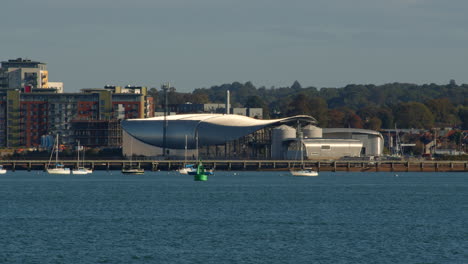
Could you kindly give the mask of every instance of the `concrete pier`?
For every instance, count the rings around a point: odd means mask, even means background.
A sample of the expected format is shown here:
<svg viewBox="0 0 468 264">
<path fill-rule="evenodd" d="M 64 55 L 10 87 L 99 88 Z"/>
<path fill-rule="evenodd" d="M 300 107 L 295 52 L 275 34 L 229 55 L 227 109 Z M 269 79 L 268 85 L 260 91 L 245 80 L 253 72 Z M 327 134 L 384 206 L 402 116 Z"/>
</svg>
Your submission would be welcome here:
<svg viewBox="0 0 468 264">
<path fill-rule="evenodd" d="M 305 161 L 305 166 L 316 169 L 318 171 L 334 171 L 338 172 L 342 171 L 367 172 L 414 172 L 418 171 L 423 172 L 468 172 L 468 161 L 388 161 L 368 162 L 364 161 L 316 160 Z M 258 170 L 267 171 L 276 171 L 287 170 L 295 166 L 299 166 L 294 161 L 288 160 L 203 160 L 204 165 L 208 168 L 214 168 L 217 170 L 239 170 L 254 171 Z M 183 166 L 184 162 L 189 163 L 194 163 L 197 161 L 171 160 L 87 160 L 84 166 L 99 170 L 119 170 L 124 166 L 132 164 L 150 171 L 165 170 L 175 170 Z M 17 170 L 45 170 L 49 161 L 39 160 L 0 160 L 0 163 L 7 169 L 12 171 Z M 67 167 L 73 168 L 77 165 L 75 160 L 65 160 L 61 162 Z"/>
</svg>

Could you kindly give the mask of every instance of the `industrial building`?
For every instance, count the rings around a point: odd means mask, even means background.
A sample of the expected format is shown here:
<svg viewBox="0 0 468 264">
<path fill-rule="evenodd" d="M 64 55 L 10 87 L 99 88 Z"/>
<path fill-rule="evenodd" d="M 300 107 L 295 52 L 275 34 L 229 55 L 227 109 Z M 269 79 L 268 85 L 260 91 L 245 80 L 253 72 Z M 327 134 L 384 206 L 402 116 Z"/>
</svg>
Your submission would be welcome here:
<svg viewBox="0 0 468 264">
<path fill-rule="evenodd" d="M 361 155 L 366 156 L 379 156 L 383 153 L 384 145 L 384 141 L 383 136 L 380 132 L 371 130 L 364 129 L 348 128 L 323 128 L 323 138 L 330 139 L 355 139 L 360 141 L 364 144 L 361 151 Z"/>
<path fill-rule="evenodd" d="M 316 121 L 313 117 L 303 115 L 271 120 L 261 120 L 234 114 L 186 114 L 142 119 L 123 120 L 121 124 L 123 129 L 123 155 L 139 155 L 171 159 L 195 159 L 199 158 L 208 159 L 294 159 L 299 158 L 298 150 L 303 149 L 302 155 L 307 159 L 334 159 L 346 156 L 359 156 L 368 154 L 363 150 L 363 146 L 371 146 L 380 144 L 381 137 L 363 138 L 357 139 L 352 137 L 342 138 L 325 138 L 322 129 L 316 126 Z M 350 131 L 351 134 L 366 134 L 366 130 L 360 131 Z M 367 135 L 378 135 L 376 131 L 367 131 Z"/>
</svg>

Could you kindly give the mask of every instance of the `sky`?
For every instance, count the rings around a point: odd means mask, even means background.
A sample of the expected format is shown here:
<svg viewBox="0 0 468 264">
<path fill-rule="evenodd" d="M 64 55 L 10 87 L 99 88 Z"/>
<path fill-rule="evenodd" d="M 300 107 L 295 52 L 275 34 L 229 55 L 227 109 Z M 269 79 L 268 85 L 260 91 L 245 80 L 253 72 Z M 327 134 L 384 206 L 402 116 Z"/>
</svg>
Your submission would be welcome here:
<svg viewBox="0 0 468 264">
<path fill-rule="evenodd" d="M 468 83 L 468 1 L 464 0 L 265 0 L 94 0 L 3 0 L 0 6 L 0 60 L 24 58 L 47 63 L 50 81 L 64 81 L 65 92 L 74 92 L 84 88 L 100 88 L 106 85 L 134 85 L 160 88 L 163 83 L 169 82 L 180 92 L 190 92 L 197 88 L 205 88 L 226 83 L 251 81 L 256 87 L 288 87 L 296 80 L 304 87 L 342 87 L 348 84 L 380 84 L 396 82 L 447 84 L 452 79 L 459 83 Z"/>
</svg>

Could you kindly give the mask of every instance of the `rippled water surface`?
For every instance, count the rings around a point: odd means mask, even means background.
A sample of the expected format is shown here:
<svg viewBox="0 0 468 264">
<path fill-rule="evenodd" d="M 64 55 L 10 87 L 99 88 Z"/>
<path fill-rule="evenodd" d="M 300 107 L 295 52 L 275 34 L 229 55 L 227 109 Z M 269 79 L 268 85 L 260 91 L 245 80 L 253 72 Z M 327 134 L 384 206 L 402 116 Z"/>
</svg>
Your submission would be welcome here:
<svg viewBox="0 0 468 264">
<path fill-rule="evenodd" d="M 165 172 L 151 172 L 138 176 L 122 175 L 118 172 L 98 172 L 84 176 L 77 175 L 55 176 L 39 172 L 17 172 L 0 175 L 0 263 L 468 263 L 468 173 L 345 173 L 321 173 L 319 177 L 292 177 L 283 172 L 218 172 L 206 182 L 194 182 L 191 176 Z"/>
</svg>

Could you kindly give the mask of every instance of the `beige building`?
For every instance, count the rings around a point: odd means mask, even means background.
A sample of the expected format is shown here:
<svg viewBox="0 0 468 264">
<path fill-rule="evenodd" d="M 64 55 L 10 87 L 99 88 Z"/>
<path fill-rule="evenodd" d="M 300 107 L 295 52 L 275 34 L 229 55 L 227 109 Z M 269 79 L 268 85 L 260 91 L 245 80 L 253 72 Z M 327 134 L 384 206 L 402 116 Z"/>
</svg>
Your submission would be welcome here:
<svg viewBox="0 0 468 264">
<path fill-rule="evenodd" d="M 19 58 L 11 60 L 1 62 L 0 75 L 0 88 L 18 89 L 22 89 L 26 87 L 35 88 L 49 88 L 48 73 L 46 64 L 37 61 L 33 61 L 26 59 Z"/>
</svg>

